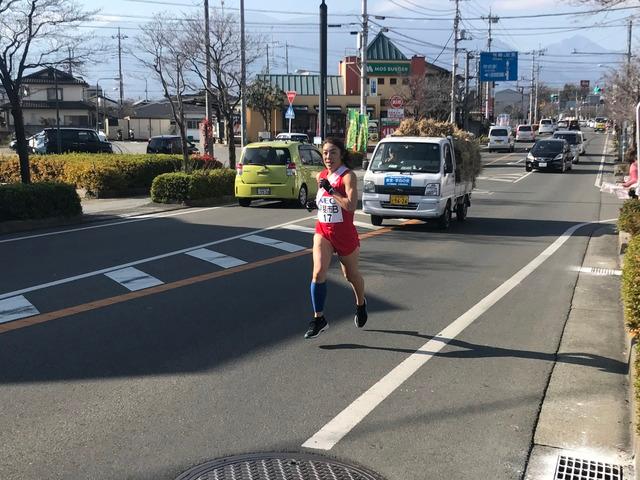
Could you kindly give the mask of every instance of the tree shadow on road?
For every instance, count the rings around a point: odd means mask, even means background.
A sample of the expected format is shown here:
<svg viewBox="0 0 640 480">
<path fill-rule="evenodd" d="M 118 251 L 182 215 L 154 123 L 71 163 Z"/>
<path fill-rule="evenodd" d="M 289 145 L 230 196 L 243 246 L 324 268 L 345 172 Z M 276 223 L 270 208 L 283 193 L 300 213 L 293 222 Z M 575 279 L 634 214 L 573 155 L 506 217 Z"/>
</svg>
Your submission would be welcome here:
<svg viewBox="0 0 640 480">
<path fill-rule="evenodd" d="M 448 346 L 460 348 L 457 350 L 449 351 L 431 352 L 402 348 L 386 347 L 358 344 L 321 345 L 319 348 L 327 350 L 349 350 L 358 349 L 388 351 L 411 354 L 432 355 L 436 357 L 464 359 L 495 358 L 499 357 L 522 358 L 579 365 L 594 368 L 605 372 L 625 375 L 629 372 L 627 363 L 618 360 L 587 352 L 576 352 L 556 354 L 525 350 L 512 349 L 476 344 L 456 339 L 449 339 L 433 335 L 422 334 L 416 331 L 373 329 L 369 329 L 365 331 L 395 335 L 406 335 L 427 340 L 437 339 L 446 342 Z"/>
</svg>

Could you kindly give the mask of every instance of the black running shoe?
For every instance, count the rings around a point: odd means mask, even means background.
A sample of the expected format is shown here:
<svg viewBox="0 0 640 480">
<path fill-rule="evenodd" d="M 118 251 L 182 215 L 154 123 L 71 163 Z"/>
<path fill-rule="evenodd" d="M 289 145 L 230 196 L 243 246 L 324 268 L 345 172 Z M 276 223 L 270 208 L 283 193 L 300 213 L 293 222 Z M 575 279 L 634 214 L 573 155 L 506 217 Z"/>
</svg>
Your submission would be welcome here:
<svg viewBox="0 0 640 480">
<path fill-rule="evenodd" d="M 354 320 L 356 327 L 361 328 L 367 323 L 368 315 L 366 306 L 366 302 L 362 305 L 356 305 L 356 314 Z"/>
<path fill-rule="evenodd" d="M 312 320 L 309 324 L 309 328 L 305 334 L 305 339 L 309 339 L 317 337 L 319 334 L 328 328 L 328 323 L 323 315 L 322 317 L 317 317 Z"/>
</svg>

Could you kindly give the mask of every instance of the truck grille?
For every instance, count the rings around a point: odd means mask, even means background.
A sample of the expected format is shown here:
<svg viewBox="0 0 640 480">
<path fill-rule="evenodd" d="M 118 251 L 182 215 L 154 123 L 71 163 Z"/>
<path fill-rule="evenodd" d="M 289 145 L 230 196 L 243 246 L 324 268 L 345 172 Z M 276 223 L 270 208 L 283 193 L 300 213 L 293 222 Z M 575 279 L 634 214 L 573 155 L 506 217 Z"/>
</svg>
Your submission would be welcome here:
<svg viewBox="0 0 640 480">
<path fill-rule="evenodd" d="M 403 210 L 417 210 L 419 204 L 415 203 L 410 203 L 406 205 L 393 205 L 389 202 L 380 202 L 381 207 L 386 209 Z"/>
<path fill-rule="evenodd" d="M 424 195 L 425 187 L 415 187 L 399 186 L 395 186 L 375 185 L 375 193 L 382 194 L 405 195 Z"/>
</svg>

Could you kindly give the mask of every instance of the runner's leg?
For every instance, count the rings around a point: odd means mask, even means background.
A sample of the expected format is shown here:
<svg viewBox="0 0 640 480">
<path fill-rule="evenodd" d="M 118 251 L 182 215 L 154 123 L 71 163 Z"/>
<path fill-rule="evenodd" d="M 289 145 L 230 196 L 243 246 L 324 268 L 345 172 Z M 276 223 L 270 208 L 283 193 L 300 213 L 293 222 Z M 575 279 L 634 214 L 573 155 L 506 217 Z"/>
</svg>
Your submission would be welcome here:
<svg viewBox="0 0 640 480">
<path fill-rule="evenodd" d="M 360 249 L 356 248 L 350 255 L 339 257 L 343 273 L 345 277 L 352 287 L 355 295 L 357 305 L 363 305 L 365 302 L 365 291 L 364 280 L 359 270 L 359 253 Z"/>
<path fill-rule="evenodd" d="M 329 241 L 321 235 L 316 233 L 314 236 L 313 251 L 313 268 L 311 289 L 312 299 L 314 306 L 314 317 L 323 317 L 324 301 L 326 297 L 326 284 L 327 274 L 333 253 L 333 247 Z"/>
</svg>

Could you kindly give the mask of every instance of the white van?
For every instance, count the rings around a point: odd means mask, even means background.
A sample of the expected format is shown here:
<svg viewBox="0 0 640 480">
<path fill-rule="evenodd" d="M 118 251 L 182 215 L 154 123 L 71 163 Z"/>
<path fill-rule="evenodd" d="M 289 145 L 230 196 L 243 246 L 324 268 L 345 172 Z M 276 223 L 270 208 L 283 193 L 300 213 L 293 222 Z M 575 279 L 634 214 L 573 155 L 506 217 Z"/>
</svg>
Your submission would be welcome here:
<svg viewBox="0 0 640 480">
<path fill-rule="evenodd" d="M 489 152 L 496 150 L 507 150 L 513 153 L 515 146 L 515 141 L 510 127 L 504 126 L 491 126 L 489 132 L 488 148 Z"/>
<path fill-rule="evenodd" d="M 473 186 L 471 181 L 460 181 L 460 168 L 457 164 L 452 140 L 444 137 L 399 137 L 392 136 L 381 140 L 377 146 L 365 174 L 362 201 L 364 212 L 371 215 L 371 224 L 379 226 L 385 218 L 400 218 L 437 219 L 441 228 L 448 228 L 454 211 L 458 220 L 463 221 L 466 217 Z"/>
<path fill-rule="evenodd" d="M 546 118 L 548 119 L 541 119 L 539 124 L 538 131 L 539 134 L 552 134 L 554 133 L 556 129 L 556 125 L 554 123 L 552 119 Z"/>
</svg>

